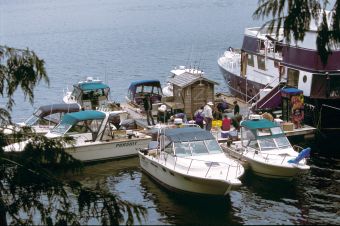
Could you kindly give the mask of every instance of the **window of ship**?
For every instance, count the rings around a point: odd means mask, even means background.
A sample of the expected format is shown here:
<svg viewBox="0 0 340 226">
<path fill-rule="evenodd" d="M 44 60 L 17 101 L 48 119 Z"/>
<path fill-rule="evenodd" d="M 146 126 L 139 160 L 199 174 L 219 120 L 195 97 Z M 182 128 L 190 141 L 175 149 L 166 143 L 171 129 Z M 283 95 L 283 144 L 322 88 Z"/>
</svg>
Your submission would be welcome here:
<svg viewBox="0 0 340 226">
<path fill-rule="evenodd" d="M 250 66 L 254 67 L 254 56 L 251 54 L 247 54 L 247 64 Z"/>
<path fill-rule="evenodd" d="M 293 70 L 295 69 L 288 68 L 287 75 L 288 75 L 287 82 L 289 86 L 296 87 L 296 88 L 298 87 L 299 77 L 299 71 L 297 70 Z"/>
<path fill-rule="evenodd" d="M 266 70 L 265 63 L 265 57 L 263 56 L 257 56 L 257 58 L 258 68 L 262 70 Z"/>
<path fill-rule="evenodd" d="M 340 77 L 339 77 L 340 75 L 335 75 L 330 77 L 330 97 L 340 97 Z"/>
</svg>

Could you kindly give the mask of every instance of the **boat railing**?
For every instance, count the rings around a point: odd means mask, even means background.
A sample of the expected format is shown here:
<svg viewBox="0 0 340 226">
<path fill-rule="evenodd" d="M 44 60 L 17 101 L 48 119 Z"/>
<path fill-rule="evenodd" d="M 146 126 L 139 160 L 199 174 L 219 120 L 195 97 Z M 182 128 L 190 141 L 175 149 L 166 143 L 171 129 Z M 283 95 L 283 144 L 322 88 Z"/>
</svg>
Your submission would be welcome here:
<svg viewBox="0 0 340 226">
<path fill-rule="evenodd" d="M 288 154 L 280 155 L 278 154 L 264 153 L 259 149 L 257 148 L 252 148 L 253 155 L 253 159 L 255 159 L 256 155 L 260 156 L 263 160 L 264 158 L 264 162 L 267 163 L 271 160 L 275 159 L 277 160 L 278 158 L 276 157 L 281 157 L 282 159 L 280 165 L 283 165 L 287 157 L 293 157 Z M 247 148 L 245 152 L 247 153 L 251 152 Z M 272 158 L 270 157 L 274 156 L 277 158 Z M 242 154 L 243 155 L 244 151 Z"/>
<path fill-rule="evenodd" d="M 238 177 L 242 175 L 242 169 L 241 171 L 242 165 L 236 161 L 235 164 L 229 163 L 220 162 L 212 161 L 201 160 L 188 158 L 186 157 L 172 156 L 174 155 L 165 152 L 161 152 L 163 153 L 164 164 L 167 165 L 169 156 L 170 158 L 171 156 L 174 160 L 173 166 L 173 170 L 175 170 L 179 168 L 178 163 L 179 160 L 190 160 L 190 163 L 186 170 L 186 174 L 188 175 L 193 169 L 193 164 L 198 163 L 205 163 L 203 164 L 199 164 L 200 166 L 204 166 L 204 164 L 207 168 L 204 174 L 204 178 L 207 178 L 212 168 L 217 165 L 220 166 L 218 170 L 221 170 L 221 167 L 226 170 L 226 180 L 228 180 L 229 174 L 230 174 L 232 169 L 235 169 L 235 177 Z M 161 161 L 161 158 L 158 158 L 158 162 Z"/>
<path fill-rule="evenodd" d="M 277 77 L 274 79 L 263 88 L 264 89 L 265 89 L 272 86 L 272 84 L 278 80 L 280 78 L 278 77 Z M 247 103 L 248 104 L 252 103 L 256 97 L 257 98 L 260 94 L 260 92 L 259 92 L 251 98 Z"/>
</svg>

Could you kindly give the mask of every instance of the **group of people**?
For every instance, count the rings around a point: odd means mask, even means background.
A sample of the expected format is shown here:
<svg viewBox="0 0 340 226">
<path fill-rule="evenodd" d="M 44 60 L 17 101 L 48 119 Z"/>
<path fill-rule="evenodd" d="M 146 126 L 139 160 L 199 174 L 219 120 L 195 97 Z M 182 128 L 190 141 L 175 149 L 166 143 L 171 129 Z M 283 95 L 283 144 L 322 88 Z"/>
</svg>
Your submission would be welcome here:
<svg viewBox="0 0 340 226">
<path fill-rule="evenodd" d="M 196 124 L 200 126 L 202 128 L 206 127 L 204 128 L 208 131 L 211 131 L 212 127 L 212 122 L 214 118 L 213 109 L 214 104 L 210 101 L 208 101 L 205 106 L 200 107 L 194 114 L 194 119 Z M 236 100 L 233 102 L 234 106 L 234 120 L 227 118 L 229 117 L 225 114 L 223 119 L 222 120 L 222 125 L 221 127 L 222 131 L 229 131 L 230 129 L 231 123 L 238 131 L 239 127 L 240 117 L 242 120 L 242 116 L 240 116 L 240 108 Z M 152 104 L 150 96 L 146 95 L 143 95 L 143 104 L 147 119 L 148 126 L 155 125 L 154 119 L 152 115 Z M 187 119 L 185 113 L 179 113 L 171 117 L 171 119 L 178 118 L 182 118 L 184 123 Z M 220 108 L 228 108 L 224 105 L 218 106 Z"/>
<path fill-rule="evenodd" d="M 212 126 L 212 122 L 214 118 L 213 113 L 213 108 L 214 104 L 210 101 L 204 106 L 203 106 L 196 111 L 194 115 L 194 119 L 196 124 L 200 126 L 202 128 L 204 128 L 204 124 L 205 124 L 205 128 L 207 131 L 211 131 Z M 227 114 L 225 114 L 223 119 L 222 120 L 222 125 L 221 127 L 222 131 L 229 131 L 230 129 L 231 123 L 237 129 L 239 129 L 239 124 L 236 123 L 240 121 L 239 119 L 238 121 L 240 114 L 240 108 L 237 102 L 238 101 L 234 101 L 234 112 L 235 120 L 228 118 Z"/>
</svg>

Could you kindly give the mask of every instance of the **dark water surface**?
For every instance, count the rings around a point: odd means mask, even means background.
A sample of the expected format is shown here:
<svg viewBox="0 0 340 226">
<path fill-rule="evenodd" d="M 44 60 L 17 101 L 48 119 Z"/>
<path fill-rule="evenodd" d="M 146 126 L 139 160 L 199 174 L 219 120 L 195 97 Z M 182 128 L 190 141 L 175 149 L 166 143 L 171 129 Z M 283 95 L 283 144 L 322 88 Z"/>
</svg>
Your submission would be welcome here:
<svg viewBox="0 0 340 226">
<path fill-rule="evenodd" d="M 241 47 L 244 28 L 261 24 L 261 21 L 253 21 L 251 16 L 257 5 L 257 1 L 251 0 L 234 1 L 227 0 L 111 0 L 0 0 L 0 44 L 20 48 L 30 48 L 46 61 L 47 72 L 50 78 L 50 86 L 41 83 L 36 90 L 34 106 L 29 105 L 20 92 L 15 98 L 17 104 L 13 110 L 14 121 L 18 121 L 30 115 L 37 106 L 61 102 L 64 90 L 87 76 L 92 76 L 106 81 L 111 87 L 113 100 L 123 101 L 130 81 L 156 78 L 164 82 L 173 66 L 178 65 L 195 65 L 205 70 L 207 76 L 221 84 L 216 91 L 225 91 L 226 89 L 217 66 L 217 58 L 228 46 Z M 145 206 L 148 211 L 147 219 L 143 224 L 319 224 L 340 224 L 340 162 L 338 158 L 317 154 L 327 148 L 313 147 L 313 154 L 310 163 L 312 167 L 308 174 L 291 182 L 271 180 L 256 177 L 249 173 L 245 175 L 242 187 L 229 195 L 226 199 L 214 200 L 193 198 L 175 194 L 164 189 L 140 171 L 138 157 L 87 166 L 83 174 L 78 176 L 84 183 L 93 186 L 98 183 L 118 194 L 124 199 Z M 340 151 L 340 147 L 330 147 L 336 152 Z M 2 105 L 7 100 L 1 99 Z"/>
</svg>

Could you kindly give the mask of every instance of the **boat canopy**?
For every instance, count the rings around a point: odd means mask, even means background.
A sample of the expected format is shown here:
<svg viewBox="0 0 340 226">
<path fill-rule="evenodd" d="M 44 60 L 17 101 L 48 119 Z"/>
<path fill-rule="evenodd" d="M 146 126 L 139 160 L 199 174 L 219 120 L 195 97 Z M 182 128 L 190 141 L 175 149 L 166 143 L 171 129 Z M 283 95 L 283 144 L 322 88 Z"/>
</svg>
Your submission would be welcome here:
<svg viewBox="0 0 340 226">
<path fill-rule="evenodd" d="M 65 114 L 61 121 L 61 124 L 68 124 L 73 125 L 80 121 L 91 120 L 105 119 L 106 114 L 102 112 L 93 110 L 86 110 L 84 111 L 83 111 L 72 113 Z"/>
<path fill-rule="evenodd" d="M 71 103 L 73 104 L 55 104 L 40 106 L 33 114 L 38 117 L 42 118 L 48 115 L 54 114 L 57 113 L 69 113 L 76 112 L 80 111 L 81 108 L 79 104 L 75 103 Z"/>
<path fill-rule="evenodd" d="M 245 127 L 252 130 L 267 128 L 269 128 L 278 127 L 276 126 L 278 125 L 273 122 L 266 119 L 261 119 L 257 120 L 249 120 L 243 121 L 241 122 L 241 126 Z"/>
<path fill-rule="evenodd" d="M 134 93 L 135 93 L 138 86 L 146 85 L 149 86 L 154 86 L 161 87 L 160 82 L 159 80 L 138 80 L 140 81 L 135 81 L 130 84 L 129 89 L 130 90 Z"/>
<path fill-rule="evenodd" d="M 109 86 L 103 83 L 95 82 L 91 83 L 90 82 L 86 83 L 82 83 L 78 85 L 75 86 L 80 88 L 78 89 L 84 90 L 82 91 L 94 90 L 101 89 L 105 89 L 109 88 Z"/>
<path fill-rule="evenodd" d="M 184 127 L 182 128 L 166 129 L 162 130 L 162 134 L 166 136 L 170 141 L 175 142 L 181 142 L 198 141 L 215 139 L 215 138 L 210 132 L 197 127 Z"/>
</svg>

